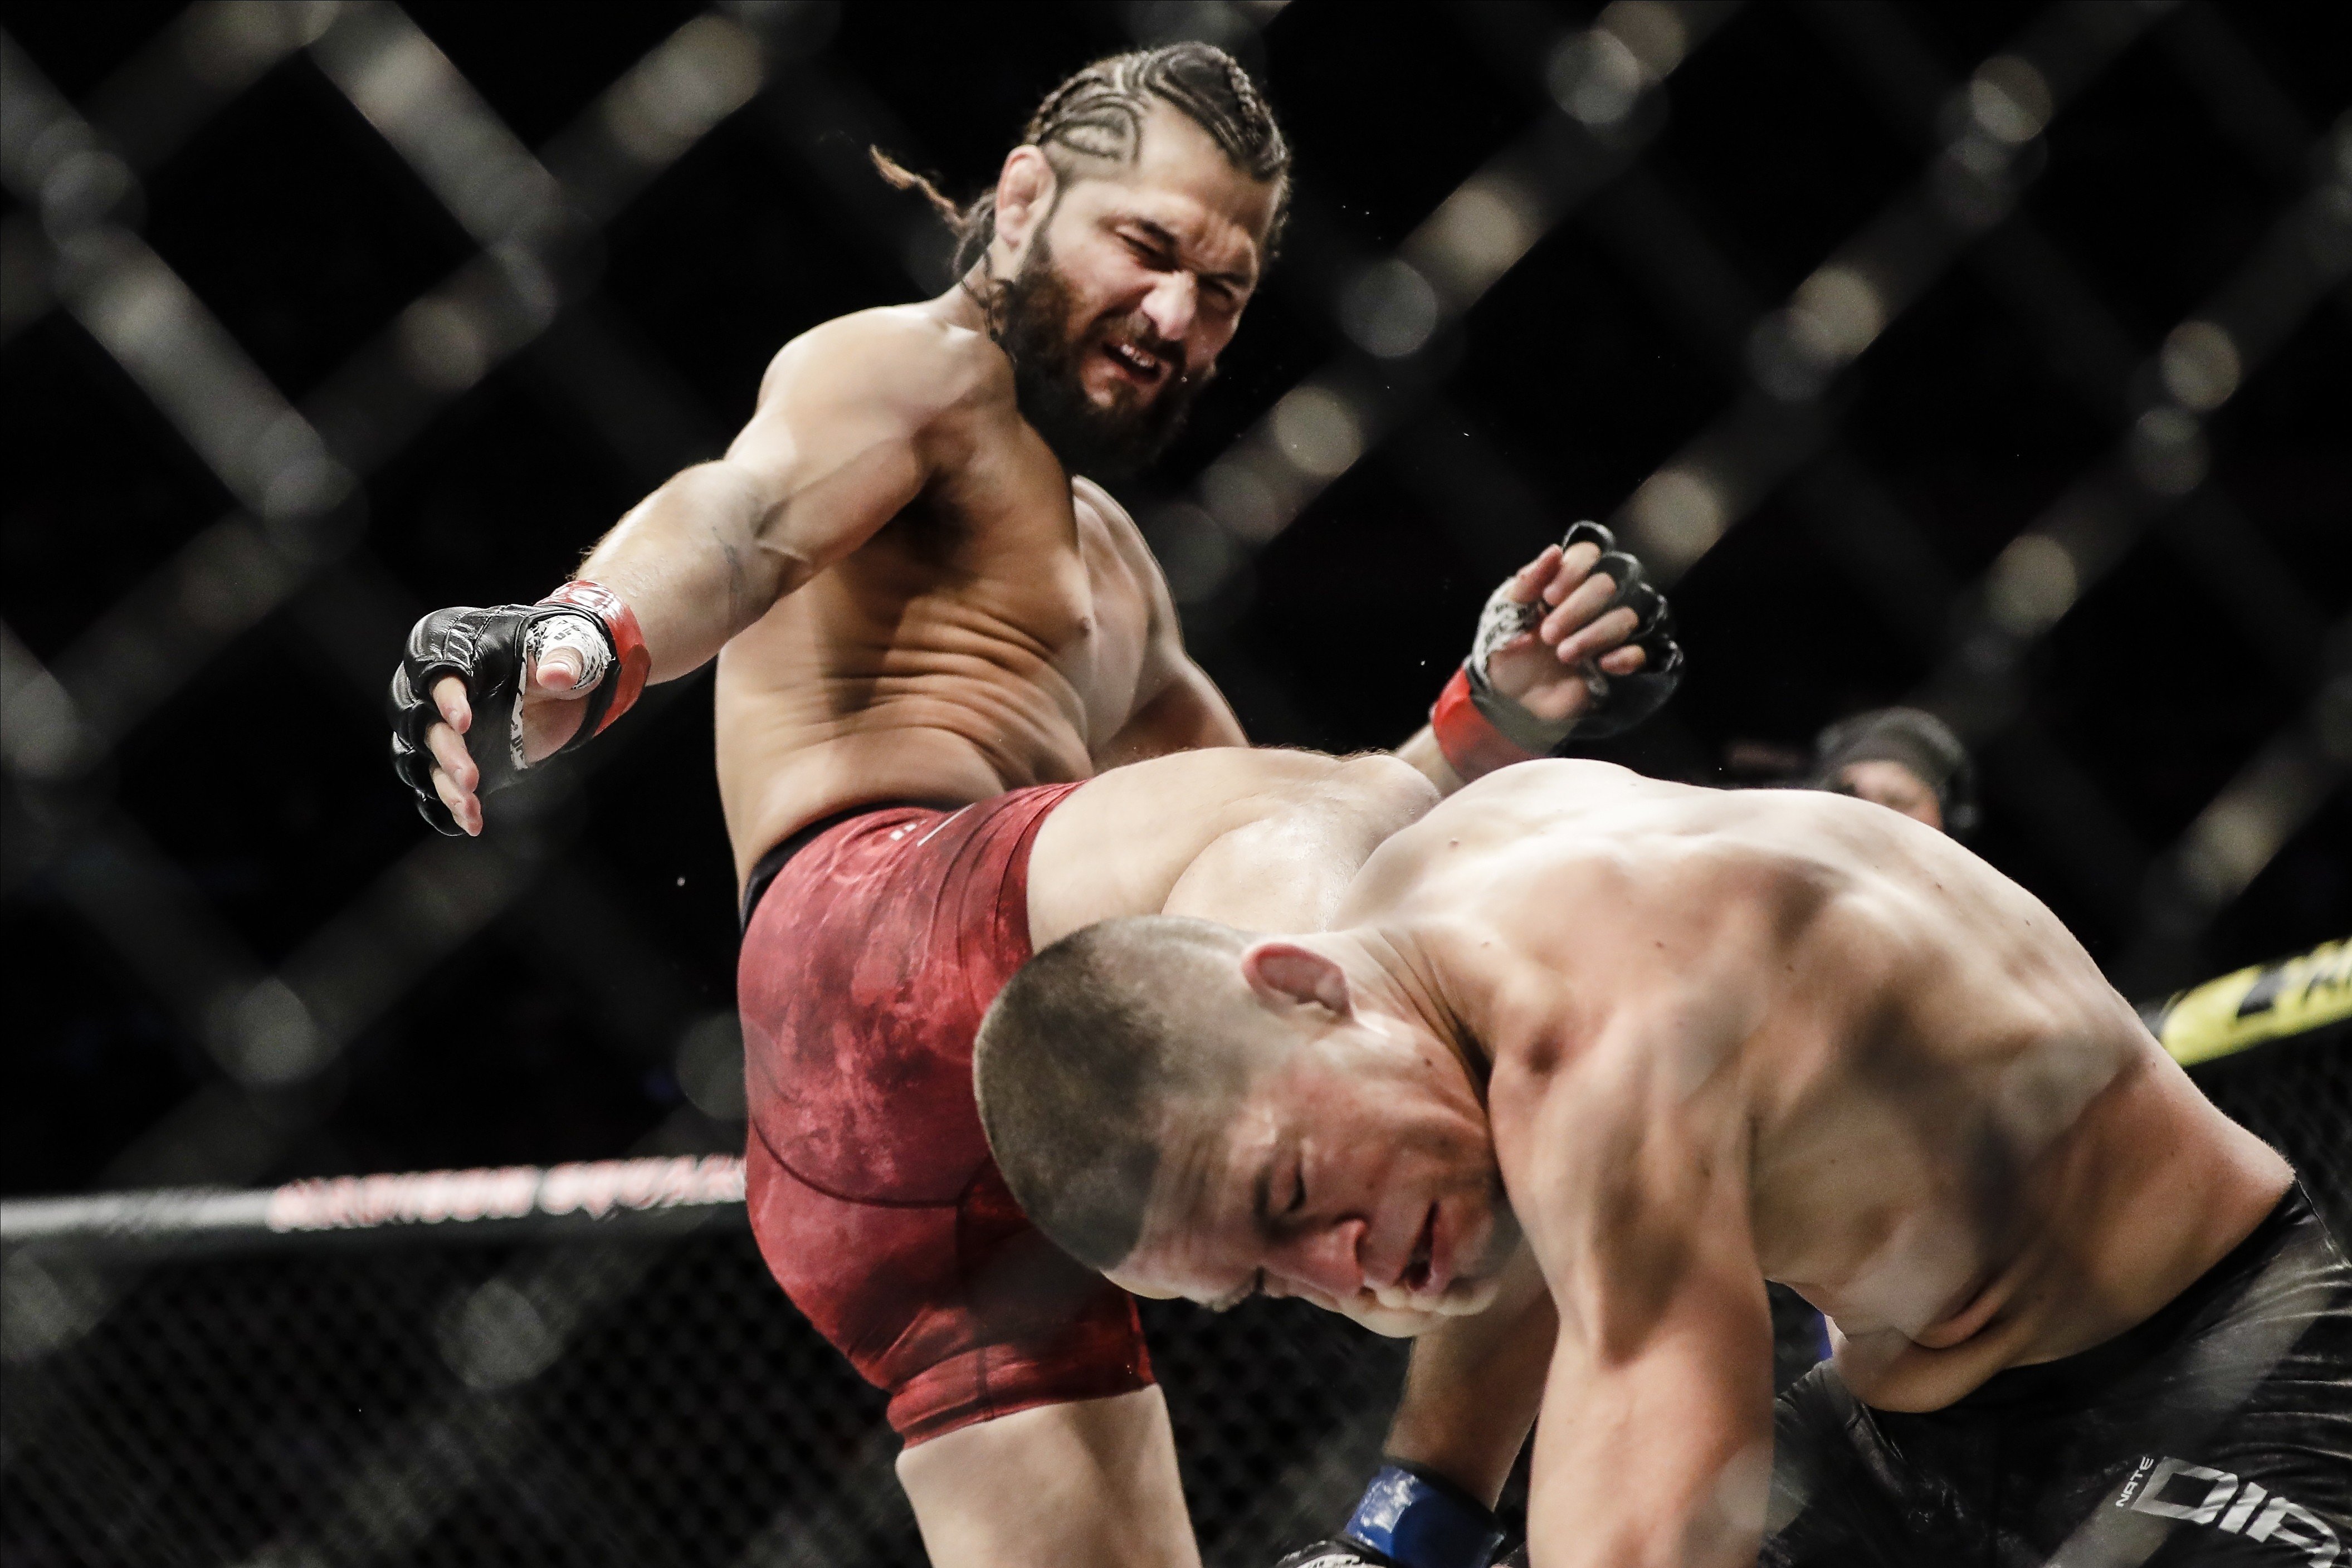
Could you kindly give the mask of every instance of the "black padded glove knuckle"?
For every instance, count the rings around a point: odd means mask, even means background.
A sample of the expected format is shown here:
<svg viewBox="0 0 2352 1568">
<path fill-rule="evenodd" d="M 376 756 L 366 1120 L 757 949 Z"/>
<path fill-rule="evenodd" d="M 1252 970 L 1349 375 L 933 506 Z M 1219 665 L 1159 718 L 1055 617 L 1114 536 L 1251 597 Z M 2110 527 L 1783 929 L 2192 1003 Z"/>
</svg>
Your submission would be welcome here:
<svg viewBox="0 0 2352 1568">
<path fill-rule="evenodd" d="M 1615 586 L 1601 614 L 1623 607 L 1633 610 L 1637 622 L 1625 644 L 1644 650 L 1643 669 L 1631 675 L 1607 675 L 1588 663 L 1586 678 L 1593 703 L 1571 726 L 1538 719 L 1517 702 L 1496 692 L 1488 674 L 1488 661 L 1495 651 L 1536 627 L 1547 609 L 1543 603 L 1521 604 L 1511 598 L 1512 581 L 1507 580 L 1490 595 L 1465 665 L 1474 705 L 1501 736 L 1524 753 L 1564 755 L 1581 740 L 1608 737 L 1637 727 L 1663 706 L 1679 683 L 1683 656 L 1673 637 L 1673 617 L 1665 595 L 1650 581 L 1638 558 L 1617 548 L 1612 531 L 1599 523 L 1580 520 L 1566 530 L 1562 549 L 1591 543 L 1599 552 L 1591 572 L 1609 577 Z"/>
<path fill-rule="evenodd" d="M 446 805 L 441 800 L 431 781 L 431 757 L 408 744 L 403 737 L 395 733 L 391 739 L 393 764 L 396 776 L 415 792 L 421 816 L 440 833 L 455 836 L 462 832 Z"/>
<path fill-rule="evenodd" d="M 1664 595 L 1648 580 L 1639 559 L 1623 552 L 1604 552 L 1593 570 L 1610 575 L 1617 587 L 1603 611 L 1603 614 L 1619 608 L 1630 608 L 1635 612 L 1637 624 L 1628 642 L 1638 642 L 1648 636 L 1668 614 Z"/>
<path fill-rule="evenodd" d="M 1612 531 L 1604 526 L 1590 520 L 1580 520 L 1570 526 L 1562 541 L 1562 550 L 1570 549 L 1581 543 L 1593 543 L 1604 555 L 1616 549 L 1616 542 Z"/>
<path fill-rule="evenodd" d="M 414 790 L 431 791 L 431 763 L 428 755 L 418 750 L 397 733 L 391 739 L 393 764 L 396 775 Z"/>
<path fill-rule="evenodd" d="M 1612 608 L 1626 602 L 1628 594 L 1648 586 L 1640 562 L 1635 557 L 1622 551 L 1612 549 L 1603 551 L 1595 562 L 1593 573 L 1609 575 L 1615 583 L 1615 592 L 1611 601 Z"/>
<path fill-rule="evenodd" d="M 1655 714 L 1672 695 L 1680 681 L 1684 653 L 1673 638 L 1674 621 L 1666 596 L 1649 581 L 1638 558 L 1614 549 L 1612 538 L 1592 570 L 1611 576 L 1617 587 L 1603 612 L 1621 607 L 1633 609 L 1638 621 L 1625 645 L 1641 647 L 1646 655 L 1643 669 L 1630 675 L 1608 675 L 1604 690 L 1596 686 L 1596 704 L 1579 723 L 1573 736 L 1576 740 L 1604 738 L 1633 729 Z M 1578 524 L 1569 538 L 1577 543 L 1577 529 L 1588 529 L 1606 539 L 1609 532 L 1596 524 Z"/>
</svg>

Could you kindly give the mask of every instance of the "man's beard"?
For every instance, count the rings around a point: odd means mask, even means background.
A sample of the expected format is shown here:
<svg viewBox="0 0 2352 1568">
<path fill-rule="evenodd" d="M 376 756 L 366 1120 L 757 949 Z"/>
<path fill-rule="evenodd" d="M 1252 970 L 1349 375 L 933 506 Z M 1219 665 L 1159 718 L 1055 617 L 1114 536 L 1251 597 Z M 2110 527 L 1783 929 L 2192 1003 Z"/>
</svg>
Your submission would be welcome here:
<svg viewBox="0 0 2352 1568">
<path fill-rule="evenodd" d="M 1186 375 L 1182 345 L 1160 339 L 1139 315 L 1078 324 L 1076 297 L 1055 265 L 1042 232 L 1020 272 L 1002 285 L 997 298 L 995 338 L 1013 365 L 1018 408 L 1069 472 L 1108 479 L 1129 476 L 1150 465 L 1173 441 L 1209 374 Z M 1163 361 L 1167 378 L 1140 406 L 1099 406 L 1088 396 L 1081 378 L 1087 357 L 1115 342 L 1131 343 Z"/>
</svg>

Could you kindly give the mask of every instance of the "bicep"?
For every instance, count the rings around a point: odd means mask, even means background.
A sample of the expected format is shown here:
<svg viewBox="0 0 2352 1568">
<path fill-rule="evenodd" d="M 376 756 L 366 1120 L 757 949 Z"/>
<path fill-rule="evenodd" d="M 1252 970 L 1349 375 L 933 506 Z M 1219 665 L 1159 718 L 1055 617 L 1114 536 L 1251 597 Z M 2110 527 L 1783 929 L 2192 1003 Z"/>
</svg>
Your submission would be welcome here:
<svg viewBox="0 0 2352 1568">
<path fill-rule="evenodd" d="M 856 549 L 922 493 L 930 475 L 924 444 L 928 411 L 899 397 L 871 375 L 827 380 L 821 364 L 782 367 L 763 390 L 760 407 L 727 452 L 725 462 L 751 488 L 754 547 L 782 559 L 792 587 Z"/>
<path fill-rule="evenodd" d="M 993 406 L 990 392 L 1008 373 L 982 340 L 947 339 L 931 327 L 851 320 L 785 346 L 760 387 L 760 407 L 727 450 L 727 463 L 755 490 L 756 547 L 785 559 L 787 578 L 803 580 L 861 546 L 925 491 L 953 432 Z"/>
</svg>

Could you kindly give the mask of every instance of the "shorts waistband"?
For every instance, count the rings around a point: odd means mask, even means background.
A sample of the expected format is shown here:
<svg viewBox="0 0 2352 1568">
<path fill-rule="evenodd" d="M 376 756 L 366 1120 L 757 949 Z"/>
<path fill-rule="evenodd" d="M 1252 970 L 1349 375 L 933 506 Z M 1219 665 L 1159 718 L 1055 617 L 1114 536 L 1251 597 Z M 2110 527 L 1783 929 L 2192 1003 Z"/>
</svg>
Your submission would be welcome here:
<svg viewBox="0 0 2352 1568">
<path fill-rule="evenodd" d="M 2273 1209 L 2232 1249 L 2147 1320 L 2109 1340 L 2069 1357 L 2003 1370 L 1954 1404 L 1953 1409 L 1971 1409 L 2092 1397 L 2169 1348 L 2220 1299 L 2248 1285 L 2300 1227 L 2319 1227 L 2318 1216 L 2299 1181 L 2289 1187 Z"/>
<path fill-rule="evenodd" d="M 961 809 L 971 802 L 906 799 L 893 799 L 861 803 L 827 815 L 804 825 L 770 848 L 755 862 L 746 881 L 739 909 L 739 931 L 746 930 L 764 894 L 792 858 L 823 834 L 854 819 L 880 811 L 909 809 L 950 811 Z"/>
</svg>

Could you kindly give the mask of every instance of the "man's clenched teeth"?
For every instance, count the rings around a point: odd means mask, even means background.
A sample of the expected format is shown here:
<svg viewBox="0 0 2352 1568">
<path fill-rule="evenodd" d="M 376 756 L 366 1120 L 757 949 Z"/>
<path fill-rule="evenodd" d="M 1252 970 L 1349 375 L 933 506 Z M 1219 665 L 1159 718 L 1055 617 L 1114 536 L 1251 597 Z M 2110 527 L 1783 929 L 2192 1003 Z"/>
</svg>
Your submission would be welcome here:
<svg viewBox="0 0 2352 1568">
<path fill-rule="evenodd" d="M 1444 1310 L 1426 1299 L 1433 1281 L 1436 1209 L 1433 1205 L 1406 1262 L 1393 1284 L 1371 1287 L 1373 1294 L 1381 1306 L 1393 1310 Z"/>
<path fill-rule="evenodd" d="M 1107 350 L 1115 361 L 1139 379 L 1148 382 L 1157 381 L 1164 369 L 1164 361 L 1131 343 L 1114 342 L 1107 345 Z"/>
</svg>

